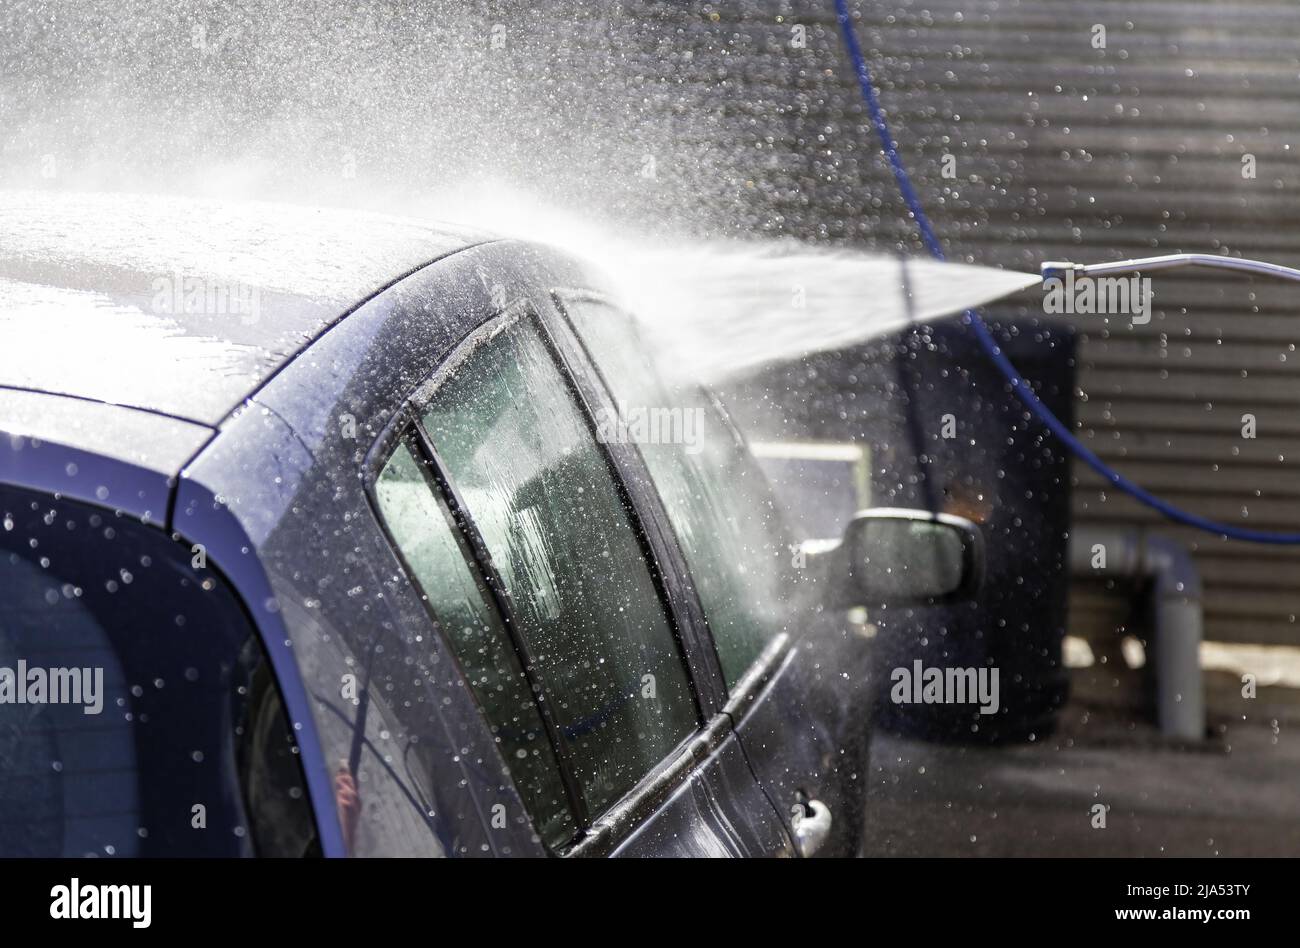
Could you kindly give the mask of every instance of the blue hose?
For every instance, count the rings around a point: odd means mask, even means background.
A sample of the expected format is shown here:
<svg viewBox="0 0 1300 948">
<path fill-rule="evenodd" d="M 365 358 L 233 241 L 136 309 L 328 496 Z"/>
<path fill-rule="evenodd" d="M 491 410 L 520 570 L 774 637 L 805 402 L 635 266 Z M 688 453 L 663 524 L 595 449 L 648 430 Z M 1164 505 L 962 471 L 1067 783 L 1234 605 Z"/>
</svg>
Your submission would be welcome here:
<svg viewBox="0 0 1300 948">
<path fill-rule="evenodd" d="M 1154 495 L 1113 469 L 1077 438 L 1038 397 L 1000 348 L 986 324 L 974 310 L 967 310 L 962 319 L 973 331 L 978 341 L 1027 408 L 1075 455 L 1116 488 L 1175 522 L 1221 536 L 1251 542 L 1281 545 L 1300 545 L 1300 534 L 1255 530 L 1215 521 L 1187 511 Z M 847 0 L 835 0 L 838 21 L 872 123 L 878 135 L 902 197 L 930 254 L 941 262 L 945 256 L 897 150 L 897 145 L 892 137 L 851 22 Z"/>
</svg>

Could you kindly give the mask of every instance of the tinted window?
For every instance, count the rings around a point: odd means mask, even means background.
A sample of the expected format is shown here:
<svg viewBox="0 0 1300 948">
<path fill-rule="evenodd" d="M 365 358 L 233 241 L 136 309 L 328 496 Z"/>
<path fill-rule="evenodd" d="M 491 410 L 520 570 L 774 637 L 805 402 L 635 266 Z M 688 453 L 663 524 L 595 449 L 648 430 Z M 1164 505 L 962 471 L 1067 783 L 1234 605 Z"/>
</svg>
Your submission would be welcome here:
<svg viewBox="0 0 1300 948">
<path fill-rule="evenodd" d="M 698 717 L 679 650 L 632 521 L 603 453 L 534 323 L 519 319 L 467 353 L 429 402 L 423 420 L 444 465 L 483 539 L 508 594 L 520 634 L 526 643 L 589 809 L 594 815 L 627 791 L 697 727 Z"/>
<path fill-rule="evenodd" d="M 190 553 L 158 531 L 109 513 L 19 490 L 0 488 L 0 791 L 0 856 L 77 856 L 246 855 L 255 850 L 300 855 L 314 848 L 313 826 L 295 753 L 265 660 L 235 598 L 212 571 L 191 569 Z M 258 811 L 276 818 L 248 821 L 243 790 L 254 787 Z M 274 834 L 256 835 L 274 822 Z M 255 681 L 258 700 L 249 699 Z"/>
<path fill-rule="evenodd" d="M 629 319 L 606 304 L 586 300 L 569 302 L 566 309 L 619 405 L 617 418 L 603 419 L 607 436 L 634 441 L 646 462 L 684 553 L 714 639 L 726 681 L 732 687 L 784 625 L 782 603 L 789 590 L 787 567 L 791 556 L 769 486 L 726 417 L 698 386 L 673 384 L 660 374 Z"/>
<path fill-rule="evenodd" d="M 414 456 L 409 445 L 402 444 L 387 463 L 376 484 L 376 496 L 381 513 L 431 609 L 485 715 L 540 837 L 553 846 L 573 836 L 574 825 L 556 762 L 529 684 L 497 612 L 444 505 L 438 500 L 426 475 L 424 463 Z"/>
<path fill-rule="evenodd" d="M 241 690 L 244 712 L 237 730 L 239 736 L 237 754 L 249 818 L 258 855 L 274 857 L 291 857 L 320 855 L 311 809 L 307 802 L 298 749 L 289 729 L 282 701 L 268 662 L 262 659 L 258 642 L 252 638 L 245 643 L 244 665 L 250 669 L 246 691 Z"/>
</svg>

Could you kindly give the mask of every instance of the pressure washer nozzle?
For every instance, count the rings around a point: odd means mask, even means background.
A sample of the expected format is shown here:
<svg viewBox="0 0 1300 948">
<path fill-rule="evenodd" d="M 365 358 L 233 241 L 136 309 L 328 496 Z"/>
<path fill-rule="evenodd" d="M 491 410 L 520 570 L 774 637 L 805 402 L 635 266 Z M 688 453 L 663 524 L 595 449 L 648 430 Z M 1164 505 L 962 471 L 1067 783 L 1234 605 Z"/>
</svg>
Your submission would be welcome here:
<svg viewBox="0 0 1300 948">
<path fill-rule="evenodd" d="M 1061 261 L 1047 261 L 1040 264 L 1040 273 L 1044 282 L 1050 279 L 1064 279 L 1064 275 L 1068 271 L 1078 272 L 1083 270 L 1083 266 L 1077 263 Z"/>
<path fill-rule="evenodd" d="M 1181 253 L 1085 265 L 1069 262 L 1044 262 L 1039 266 L 1043 281 L 1054 278 L 1063 279 L 1066 273 L 1073 273 L 1076 278 L 1098 278 L 1188 267 L 1200 267 L 1229 270 L 1256 276 L 1267 276 L 1300 282 L 1300 270 L 1272 263 L 1222 255 Z"/>
</svg>

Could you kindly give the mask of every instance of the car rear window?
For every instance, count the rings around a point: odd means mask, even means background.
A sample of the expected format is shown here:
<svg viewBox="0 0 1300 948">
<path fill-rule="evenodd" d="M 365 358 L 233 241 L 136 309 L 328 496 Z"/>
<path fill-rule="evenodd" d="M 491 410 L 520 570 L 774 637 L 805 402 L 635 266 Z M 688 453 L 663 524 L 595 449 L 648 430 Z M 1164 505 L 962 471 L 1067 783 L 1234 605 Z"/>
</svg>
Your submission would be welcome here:
<svg viewBox="0 0 1300 948">
<path fill-rule="evenodd" d="M 157 530 L 104 510 L 0 485 L 0 826 L 0 857 L 301 855 L 316 851 L 313 824 L 294 746 L 268 664 L 235 596 L 211 568 L 196 568 L 190 552 Z"/>
</svg>

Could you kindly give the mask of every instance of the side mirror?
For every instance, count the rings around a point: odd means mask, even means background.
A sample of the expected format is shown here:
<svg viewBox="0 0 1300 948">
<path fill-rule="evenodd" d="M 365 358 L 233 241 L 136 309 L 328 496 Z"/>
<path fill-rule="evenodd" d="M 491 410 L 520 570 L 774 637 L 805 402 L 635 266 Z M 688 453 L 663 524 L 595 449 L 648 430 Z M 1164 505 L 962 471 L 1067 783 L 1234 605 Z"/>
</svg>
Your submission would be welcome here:
<svg viewBox="0 0 1300 948">
<path fill-rule="evenodd" d="M 831 597 L 840 608 L 878 604 L 945 604 L 972 598 L 982 582 L 984 567 L 984 549 L 981 531 L 972 521 L 954 515 L 896 508 L 875 508 L 858 512 L 846 527 L 842 541 L 830 556 Z"/>
</svg>

